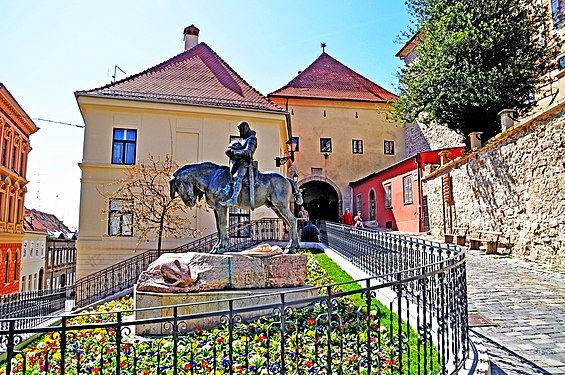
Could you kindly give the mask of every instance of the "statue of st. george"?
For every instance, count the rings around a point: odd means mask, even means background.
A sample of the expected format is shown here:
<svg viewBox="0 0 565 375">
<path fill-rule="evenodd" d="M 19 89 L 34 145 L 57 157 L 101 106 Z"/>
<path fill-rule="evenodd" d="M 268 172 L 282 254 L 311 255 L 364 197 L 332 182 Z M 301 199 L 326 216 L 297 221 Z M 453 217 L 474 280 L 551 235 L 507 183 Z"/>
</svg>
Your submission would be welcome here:
<svg viewBox="0 0 565 375">
<path fill-rule="evenodd" d="M 296 219 L 289 208 L 291 200 L 294 196 L 295 204 L 301 205 L 303 201 L 300 189 L 295 181 L 278 173 L 254 171 L 253 160 L 253 155 L 257 147 L 257 139 L 247 122 L 240 122 L 238 126 L 243 141 L 231 142 L 226 154 L 231 158 L 231 168 L 207 162 L 186 165 L 178 169 L 173 175 L 170 181 L 170 194 L 173 199 L 178 194 L 187 206 L 193 207 L 199 199 L 204 197 L 207 205 L 213 209 L 215 214 L 218 233 L 218 241 L 212 252 L 217 253 L 223 253 L 229 249 L 227 226 L 228 207 L 236 207 L 247 210 L 265 205 L 273 210 L 286 224 L 290 232 L 290 242 L 286 249 L 286 253 L 292 253 L 300 246 L 296 226 Z M 249 175 L 249 191 L 242 191 L 243 179 Z M 233 183 L 233 190 L 230 197 L 229 188 Z"/>
<path fill-rule="evenodd" d="M 233 207 L 237 205 L 237 199 L 242 187 L 243 179 L 249 172 L 250 166 L 252 166 L 254 153 L 257 147 L 257 141 L 256 132 L 250 129 L 249 124 L 243 121 L 238 124 L 238 127 L 242 141 L 232 142 L 226 151 L 226 155 L 230 158 L 230 162 L 233 186 L 232 196 L 225 201 L 220 202 L 221 205 L 228 207 Z"/>
</svg>

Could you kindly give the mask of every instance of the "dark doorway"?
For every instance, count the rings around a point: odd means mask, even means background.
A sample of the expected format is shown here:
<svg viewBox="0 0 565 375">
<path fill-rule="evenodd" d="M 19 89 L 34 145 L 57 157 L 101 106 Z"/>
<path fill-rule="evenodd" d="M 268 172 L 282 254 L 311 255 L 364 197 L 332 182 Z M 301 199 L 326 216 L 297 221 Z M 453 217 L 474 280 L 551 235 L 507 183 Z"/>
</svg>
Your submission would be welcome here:
<svg viewBox="0 0 565 375">
<path fill-rule="evenodd" d="M 374 221 L 376 218 L 376 205 L 375 192 L 372 188 L 369 195 L 369 219 L 370 221 Z"/>
<path fill-rule="evenodd" d="M 39 272 L 38 289 L 39 290 L 43 290 L 44 288 L 44 271 L 42 267 Z"/>
<path fill-rule="evenodd" d="M 311 221 L 316 223 L 320 220 L 323 220 L 335 222 L 339 219 L 339 200 L 338 195 L 334 188 L 329 184 L 321 181 L 310 181 L 300 186 L 303 191 L 304 206 L 308 210 Z"/>
</svg>

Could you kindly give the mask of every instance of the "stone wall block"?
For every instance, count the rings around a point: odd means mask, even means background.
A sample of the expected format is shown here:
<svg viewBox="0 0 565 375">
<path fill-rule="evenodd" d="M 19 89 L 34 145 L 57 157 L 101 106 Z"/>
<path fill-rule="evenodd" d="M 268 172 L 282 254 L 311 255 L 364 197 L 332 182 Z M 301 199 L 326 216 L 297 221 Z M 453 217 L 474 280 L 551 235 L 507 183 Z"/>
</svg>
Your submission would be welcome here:
<svg viewBox="0 0 565 375">
<path fill-rule="evenodd" d="M 464 163 L 449 171 L 453 184 L 454 205 L 452 209 L 453 226 L 469 226 L 471 232 L 479 230 L 493 230 L 502 232 L 505 238 L 509 238 L 513 246 L 512 250 L 514 254 L 534 260 L 565 266 L 565 200 L 565 124 L 565 110 L 538 120 L 520 132 L 500 141 L 492 147 L 470 158 Z M 425 182 L 424 193 L 428 198 L 428 204 L 431 232 L 437 236 L 442 236 L 444 225 L 441 176 Z"/>
</svg>

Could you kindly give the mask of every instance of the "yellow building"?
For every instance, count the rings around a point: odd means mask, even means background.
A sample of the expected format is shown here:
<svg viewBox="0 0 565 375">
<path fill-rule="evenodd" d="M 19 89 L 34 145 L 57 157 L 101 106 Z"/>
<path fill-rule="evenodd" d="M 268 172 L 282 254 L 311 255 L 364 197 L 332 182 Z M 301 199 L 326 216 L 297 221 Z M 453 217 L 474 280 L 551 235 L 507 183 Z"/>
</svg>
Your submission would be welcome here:
<svg viewBox="0 0 565 375">
<path fill-rule="evenodd" d="M 401 160 L 405 157 L 404 137 L 402 128 L 387 119 L 391 101 L 395 101 L 395 95 L 355 72 L 324 52 L 311 65 L 299 74 L 284 87 L 269 94 L 268 98 L 291 113 L 294 140 L 298 150 L 294 154 L 296 160 L 290 168 L 290 174 L 297 173 L 299 186 L 304 190 L 303 194 L 306 208 L 309 212 L 311 219 L 337 220 L 346 207 L 353 207 L 349 183 Z M 360 199 L 367 204 L 369 197 L 355 197 L 356 202 Z M 375 220 L 374 209 L 369 211 L 374 216 L 364 220 Z"/>
<path fill-rule="evenodd" d="M 565 100 L 565 20 L 565 2 L 562 0 L 537 0 L 550 16 L 546 23 L 546 27 L 550 30 L 550 38 L 549 43 L 556 43 L 559 50 L 556 69 L 546 76 L 547 79 L 544 86 L 539 88 L 536 93 L 537 107 L 531 112 L 537 112 L 542 111 L 551 104 L 562 102 Z"/>
<path fill-rule="evenodd" d="M 131 229 L 132 215 L 119 215 L 117 220 L 109 221 L 109 214 L 119 202 L 112 195 L 112 182 L 125 176 L 124 171 L 130 165 L 145 160 L 151 155 L 156 157 L 170 154 L 180 164 L 208 161 L 228 165 L 228 159 L 224 153 L 231 137 L 238 136 L 237 124 L 244 119 L 256 133 L 259 141 L 255 157 L 261 170 L 275 170 L 275 157 L 281 155 L 291 133 L 288 114 L 266 98 L 247 83 L 205 43 L 198 43 L 199 30 L 192 25 L 184 29 L 185 51 L 145 71 L 96 89 L 77 92 L 76 97 L 86 125 L 83 158 L 80 167 L 82 171 L 81 200 L 77 249 L 77 279 L 132 256 L 134 251 L 157 248 L 154 242 L 140 241 Z M 207 234 L 215 232 L 215 222 L 212 211 L 195 210 L 195 226 Z M 237 213 L 247 219 L 258 219 L 265 216 L 274 216 L 271 210 L 263 207 L 251 212 Z M 172 248 L 188 242 L 189 238 L 165 240 L 162 248 Z"/>
</svg>

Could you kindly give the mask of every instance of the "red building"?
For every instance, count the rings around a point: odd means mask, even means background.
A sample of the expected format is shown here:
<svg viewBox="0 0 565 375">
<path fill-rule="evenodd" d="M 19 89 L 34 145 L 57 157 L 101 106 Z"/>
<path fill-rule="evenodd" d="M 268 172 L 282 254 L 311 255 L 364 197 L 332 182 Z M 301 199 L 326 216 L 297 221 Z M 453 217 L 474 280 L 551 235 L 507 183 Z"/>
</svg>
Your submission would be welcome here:
<svg viewBox="0 0 565 375">
<path fill-rule="evenodd" d="M 446 158 L 453 159 L 462 155 L 464 147 L 456 147 L 439 150 L 421 152 L 377 172 L 371 174 L 359 180 L 349 183 L 352 189 L 354 216 L 357 211 L 361 211 L 365 221 L 378 226 L 408 232 L 420 232 L 428 230 L 427 213 L 427 197 L 422 194 L 422 185 L 421 178 L 426 170 L 432 170 L 441 164 L 440 152 L 445 151 Z"/>
<path fill-rule="evenodd" d="M 38 130 L 35 124 L 21 107 L 2 83 L 0 83 L 0 294 L 7 294 L 19 291 L 22 240 L 23 236 L 24 198 L 27 184 L 26 174 L 28 153 L 31 149 L 29 143 L 29 136 Z"/>
</svg>

